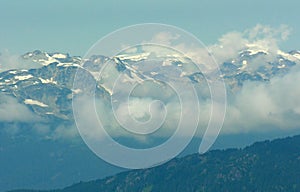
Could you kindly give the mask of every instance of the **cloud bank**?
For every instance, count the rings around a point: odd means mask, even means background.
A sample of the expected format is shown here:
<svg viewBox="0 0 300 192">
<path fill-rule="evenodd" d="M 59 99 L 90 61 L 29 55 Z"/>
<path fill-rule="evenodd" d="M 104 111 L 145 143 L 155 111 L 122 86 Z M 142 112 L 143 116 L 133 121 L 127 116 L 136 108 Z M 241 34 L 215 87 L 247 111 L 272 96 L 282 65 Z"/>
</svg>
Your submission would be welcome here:
<svg viewBox="0 0 300 192">
<path fill-rule="evenodd" d="M 253 131 L 258 132 L 265 131 L 265 132 L 277 129 L 285 130 L 296 129 L 300 129 L 300 88 L 299 90 L 300 72 L 299 67 L 294 67 L 290 73 L 282 77 L 278 77 L 271 79 L 271 81 L 267 83 L 253 82 L 247 82 L 239 92 L 231 98 L 228 104 L 228 109 L 224 126 L 224 131 L 233 132 L 249 132 Z"/>
</svg>

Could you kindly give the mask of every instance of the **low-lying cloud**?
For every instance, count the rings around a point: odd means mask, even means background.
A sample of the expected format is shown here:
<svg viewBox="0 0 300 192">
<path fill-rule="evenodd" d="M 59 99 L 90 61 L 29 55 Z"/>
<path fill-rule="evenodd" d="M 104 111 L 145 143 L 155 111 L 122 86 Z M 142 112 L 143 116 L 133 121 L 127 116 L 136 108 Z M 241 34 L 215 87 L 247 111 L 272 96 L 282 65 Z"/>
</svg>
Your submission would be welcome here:
<svg viewBox="0 0 300 192">
<path fill-rule="evenodd" d="M 27 123 L 32 122 L 36 122 L 41 120 L 41 118 L 39 117 L 31 111 L 23 104 L 19 103 L 17 99 L 11 96 L 9 96 L 5 94 L 0 94 L 0 122 L 22 122 Z"/>
<path fill-rule="evenodd" d="M 291 69 L 290 73 L 282 77 L 276 77 L 270 80 L 272 81 L 265 83 L 248 81 L 237 94 L 229 101 L 227 113 L 223 131 L 234 132 L 249 132 L 253 131 L 257 132 L 264 131 L 270 131 L 269 128 L 287 130 L 300 128 L 300 91 L 298 82 L 300 81 L 300 73 L 299 66 Z"/>
</svg>

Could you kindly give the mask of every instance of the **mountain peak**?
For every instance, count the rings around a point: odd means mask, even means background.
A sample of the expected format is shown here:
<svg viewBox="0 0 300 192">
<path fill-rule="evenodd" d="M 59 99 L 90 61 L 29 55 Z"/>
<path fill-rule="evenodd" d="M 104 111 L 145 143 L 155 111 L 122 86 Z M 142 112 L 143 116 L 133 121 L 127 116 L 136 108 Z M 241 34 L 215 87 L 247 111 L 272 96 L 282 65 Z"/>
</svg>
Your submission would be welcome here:
<svg viewBox="0 0 300 192">
<path fill-rule="evenodd" d="M 247 52 L 250 56 L 252 55 L 261 54 L 265 54 L 265 55 L 269 54 L 269 48 L 260 44 L 246 44 L 245 50 L 241 52 Z"/>
<path fill-rule="evenodd" d="M 26 61 L 37 63 L 43 65 L 41 66 L 46 66 L 53 63 L 57 63 L 58 65 L 62 66 L 66 63 L 69 67 L 71 63 L 72 64 L 76 65 L 80 64 L 81 60 L 81 57 L 76 56 L 72 56 L 72 57 L 67 53 L 60 53 L 58 52 L 50 53 L 39 50 L 34 50 L 36 51 L 28 52 L 20 57 Z"/>
</svg>

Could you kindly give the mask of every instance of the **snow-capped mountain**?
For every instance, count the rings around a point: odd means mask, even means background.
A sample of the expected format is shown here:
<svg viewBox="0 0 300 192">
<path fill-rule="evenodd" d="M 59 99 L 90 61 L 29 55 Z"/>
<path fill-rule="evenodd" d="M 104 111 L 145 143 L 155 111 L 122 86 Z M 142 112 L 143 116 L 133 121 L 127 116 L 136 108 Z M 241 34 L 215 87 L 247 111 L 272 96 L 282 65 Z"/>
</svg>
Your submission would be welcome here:
<svg viewBox="0 0 300 192">
<path fill-rule="evenodd" d="M 237 58 L 233 58 L 223 63 L 220 67 L 222 74 L 222 76 L 229 87 L 233 89 L 243 85 L 244 81 L 268 81 L 275 76 L 285 75 L 291 68 L 300 62 L 299 51 L 292 51 L 287 53 L 279 50 L 275 53 L 274 52 L 270 52 L 266 49 L 264 49 L 259 46 L 255 47 L 255 45 L 248 45 L 245 49 L 240 51 Z"/>
<path fill-rule="evenodd" d="M 67 140 L 61 139 L 49 144 L 47 138 L 52 139 L 52 135 L 65 135 L 70 135 L 68 128 L 75 129 L 72 111 L 72 98 L 90 90 L 89 84 L 96 84 L 95 95 L 101 99 L 109 99 L 112 95 L 116 94 L 112 88 L 111 80 L 115 80 L 117 76 L 121 74 L 119 81 L 125 85 L 137 83 L 142 84 L 149 81 L 159 88 L 163 87 L 162 91 L 166 92 L 164 85 L 171 81 L 179 81 L 183 83 L 187 82 L 206 87 L 206 78 L 202 72 L 193 68 L 193 64 L 189 58 L 174 54 L 162 56 L 152 54 L 147 52 L 139 53 L 123 53 L 112 58 L 100 55 L 95 55 L 87 59 L 62 53 L 48 53 L 40 51 L 33 51 L 21 56 L 20 61 L 24 64 L 24 68 L 5 70 L 0 73 L 0 96 L 4 94 L 14 98 L 20 104 L 42 119 L 42 123 L 30 122 L 0 122 L 1 127 L 0 136 L 1 140 L 0 147 L 1 155 L 0 161 L 2 165 L 1 170 L 5 169 L 0 176 L 0 187 L 10 189 L 13 181 L 14 186 L 24 186 L 36 187 L 47 186 L 51 188 L 73 183 L 83 179 L 91 181 L 93 175 L 97 178 L 105 176 L 109 173 L 98 169 L 94 165 L 103 166 L 103 162 L 95 157 L 82 143 L 78 144 L 71 143 Z M 260 47 L 248 46 L 241 50 L 236 57 L 228 59 L 220 64 L 221 75 L 217 78 L 224 79 L 228 92 L 237 93 L 246 81 L 257 81 L 261 83 L 268 83 L 272 78 L 285 75 L 300 63 L 300 51 L 287 52 L 279 51 L 273 52 Z M 78 88 L 74 87 L 74 79 L 78 68 L 88 71 L 89 82 Z M 26 137 L 14 140 L 5 132 L 9 128 L 13 132 L 17 126 L 25 131 Z M 32 127 L 38 127 L 38 131 L 45 134 L 41 137 L 29 131 Z M 26 159 L 29 161 L 20 167 L 19 159 Z M 40 178 L 32 180 L 28 173 L 32 173 Z M 85 161 L 91 167 L 77 166 Z M 0 104 L 6 103 L 5 97 L 0 97 Z M 99 72 L 106 66 L 104 73 Z M 113 167 L 109 170 L 117 171 Z M 4 163 L 10 162 L 9 166 Z M 36 165 L 34 169 L 30 166 Z M 27 151 L 23 149 L 32 149 Z M 31 156 L 35 157 L 33 161 Z"/>
<path fill-rule="evenodd" d="M 113 94 L 111 88 L 108 82 L 113 74 L 123 73 L 122 82 L 136 82 L 141 83 L 146 80 L 152 80 L 158 83 L 162 83 L 166 81 L 182 79 L 190 81 L 197 84 L 205 83 L 204 75 L 200 71 L 184 70 L 185 66 L 191 65 L 191 59 L 174 55 L 170 55 L 153 59 L 152 53 L 135 53 L 118 55 L 112 58 L 96 55 L 84 60 L 80 57 L 75 57 L 68 54 L 60 53 L 48 53 L 40 51 L 34 51 L 22 55 L 21 58 L 25 63 L 32 62 L 40 64 L 40 67 L 31 69 L 13 69 L 0 73 L 0 91 L 13 96 L 17 98 L 19 102 L 27 106 L 36 113 L 47 118 L 58 118 L 64 120 L 68 120 L 72 119 L 72 111 L 71 106 L 72 94 L 79 94 L 83 91 L 78 89 L 73 89 L 73 81 L 77 68 L 84 68 L 89 71 L 98 83 L 97 89 L 101 92 L 107 94 Z M 279 51 L 274 55 L 267 51 L 253 45 L 250 45 L 239 52 L 238 58 L 232 58 L 220 65 L 221 75 L 219 78 L 223 78 L 228 88 L 233 90 L 243 85 L 244 81 L 269 81 L 273 76 L 283 75 L 295 65 L 300 62 L 300 51 L 295 51 L 287 52 Z M 111 75 L 107 76 L 99 76 L 99 72 L 105 63 L 108 66 L 113 66 L 110 70 Z M 151 67 L 148 66 L 151 60 Z"/>
</svg>

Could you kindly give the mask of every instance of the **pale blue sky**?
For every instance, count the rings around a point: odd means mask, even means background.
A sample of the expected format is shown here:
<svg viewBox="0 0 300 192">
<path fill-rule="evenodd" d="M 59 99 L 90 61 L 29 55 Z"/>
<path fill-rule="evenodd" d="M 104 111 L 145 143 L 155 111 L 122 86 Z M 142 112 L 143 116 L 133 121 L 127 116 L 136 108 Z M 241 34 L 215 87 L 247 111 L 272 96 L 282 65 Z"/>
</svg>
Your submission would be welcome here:
<svg viewBox="0 0 300 192">
<path fill-rule="evenodd" d="M 288 24 L 293 30 L 292 34 L 287 42 L 281 43 L 284 50 L 300 49 L 300 1 L 296 0 L 276 1 L 267 0 L 269 1 L 253 0 L 249 1 L 233 0 L 193 0 L 180 1 L 178 0 L 159 0 L 143 1 L 133 0 L 123 1 L 109 0 L 111 1 L 83 0 L 29 0 L 25 1 L 17 0 L 0 0 L 0 51 L 7 49 L 12 53 L 20 54 L 37 49 L 51 52 L 54 51 L 69 52 L 73 55 L 84 55 L 88 48 L 100 38 L 109 33 L 119 28 L 129 25 L 147 22 L 156 22 L 174 25 L 184 29 L 192 33 L 200 39 L 206 44 L 214 43 L 222 34 L 232 31 L 242 31 L 246 29 L 254 27 L 257 23 L 277 27 L 282 24 Z"/>
</svg>

